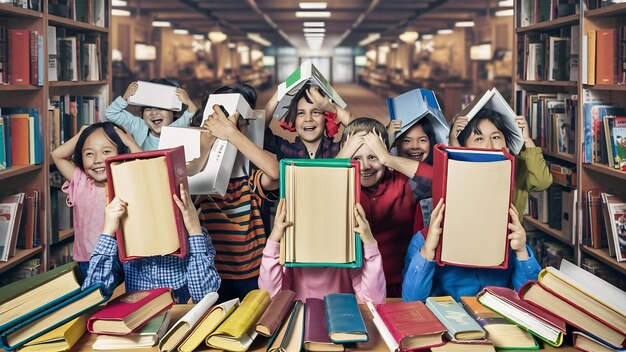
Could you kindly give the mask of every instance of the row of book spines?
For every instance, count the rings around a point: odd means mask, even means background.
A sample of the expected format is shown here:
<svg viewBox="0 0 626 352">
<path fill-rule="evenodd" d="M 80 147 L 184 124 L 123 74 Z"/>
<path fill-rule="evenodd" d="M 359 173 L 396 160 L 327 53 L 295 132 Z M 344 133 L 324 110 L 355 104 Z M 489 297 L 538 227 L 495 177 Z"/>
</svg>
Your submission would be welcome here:
<svg viewBox="0 0 626 352">
<path fill-rule="evenodd" d="M 539 192 L 530 192 L 528 203 L 529 209 L 528 213 L 531 217 L 543 223 L 547 223 L 549 227 L 558 230 L 566 230 L 569 232 L 562 234 L 570 241 L 573 239 L 575 226 L 572 224 L 573 216 L 573 207 L 574 203 L 573 194 L 574 190 L 558 185 L 553 185 L 546 190 Z M 570 223 L 564 228 L 564 221 Z"/>
<path fill-rule="evenodd" d="M 2 143 L 0 143 L 0 169 L 5 169 L 15 166 L 38 164 L 43 162 L 43 145 L 44 141 L 43 132 L 43 121 L 40 120 L 39 108 L 3 108 L 0 122 L 0 139 L 2 139 Z"/>
<path fill-rule="evenodd" d="M 626 134 L 626 109 L 612 104 L 606 104 L 598 101 L 583 104 L 585 138 L 583 142 L 583 163 L 599 163 L 608 165 L 619 169 L 626 170 L 626 145 L 622 143 Z"/>
<path fill-rule="evenodd" d="M 626 26 L 618 26 L 620 27 L 607 29 L 598 29 L 594 31 L 588 31 L 583 37 L 583 46 L 586 46 L 587 59 L 583 64 L 583 83 L 591 85 L 605 85 L 626 84 Z M 583 55 L 585 54 L 585 50 L 583 50 Z"/>
<path fill-rule="evenodd" d="M 577 1 L 542 0 L 525 0 L 521 2 L 520 16 L 518 18 L 519 27 L 523 27 L 560 18 L 579 13 L 579 5 Z"/>
<path fill-rule="evenodd" d="M 50 1 L 48 5 L 48 13 L 57 16 L 102 27 L 106 26 L 108 19 L 105 0 L 68 0 L 60 1 Z"/>
<path fill-rule="evenodd" d="M 518 64 L 518 78 L 531 81 L 577 81 L 578 77 L 579 63 L 579 44 L 578 42 L 579 26 L 577 25 L 560 28 L 558 35 L 553 35 L 549 33 L 531 34 L 524 34 L 523 39 L 518 42 L 519 61 Z"/>
<path fill-rule="evenodd" d="M 36 31 L 17 29 L 8 29 L 4 26 L 0 26 L 0 83 L 5 84 L 43 86 L 44 73 L 43 36 Z"/>
<path fill-rule="evenodd" d="M 102 48 L 104 43 L 98 33 L 68 33 L 66 28 L 53 26 L 49 25 L 47 31 L 48 41 L 48 77 L 49 81 L 95 81 L 106 79 L 108 73 L 106 69 L 107 65 L 106 50 Z"/>
<path fill-rule="evenodd" d="M 53 149 L 64 143 L 75 135 L 79 131 L 81 126 L 91 124 L 100 120 L 100 109 L 99 97 L 95 96 L 67 96 L 52 98 L 48 113 L 48 117 L 52 123 L 51 136 L 50 142 Z"/>
</svg>

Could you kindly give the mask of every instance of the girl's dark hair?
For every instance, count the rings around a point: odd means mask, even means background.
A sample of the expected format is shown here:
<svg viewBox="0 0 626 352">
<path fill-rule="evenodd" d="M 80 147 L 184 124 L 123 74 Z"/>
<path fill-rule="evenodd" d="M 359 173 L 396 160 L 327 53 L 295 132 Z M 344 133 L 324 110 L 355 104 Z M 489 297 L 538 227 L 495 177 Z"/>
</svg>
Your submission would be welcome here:
<svg viewBox="0 0 626 352">
<path fill-rule="evenodd" d="M 483 108 L 472 118 L 468 124 L 462 131 L 457 138 L 461 146 L 466 146 L 466 143 L 471 133 L 482 135 L 482 133 L 478 127 L 481 121 L 486 120 L 490 121 L 503 135 L 505 139 L 506 146 L 510 148 L 513 144 L 513 136 L 515 132 L 508 126 L 504 122 L 504 117 L 499 113 L 489 109 Z"/>
<path fill-rule="evenodd" d="M 305 84 L 294 96 L 290 103 L 287 114 L 285 118 L 285 122 L 291 126 L 295 126 L 295 123 L 297 115 L 297 108 L 298 104 L 301 99 L 305 99 L 309 104 L 314 104 L 307 95 L 307 91 L 312 87 L 310 84 Z M 318 89 L 319 93 L 323 96 L 326 97 L 325 93 L 322 90 Z M 325 130 L 325 123 L 323 126 Z"/>
<path fill-rule="evenodd" d="M 256 109 L 257 94 L 255 89 L 251 86 L 247 84 L 243 83 L 239 83 L 232 87 L 228 86 L 224 86 L 217 89 L 211 93 L 205 91 L 202 96 L 202 101 L 201 105 L 196 112 L 192 117 L 190 125 L 196 127 L 200 127 L 201 122 L 202 124 L 204 110 L 208 101 L 209 95 L 214 94 L 223 94 L 236 93 L 241 94 L 246 101 L 252 109 Z"/>
<path fill-rule="evenodd" d="M 427 158 L 423 161 L 432 166 L 434 146 L 437 142 L 436 137 L 433 126 L 428 119 L 422 118 L 409 129 L 403 135 L 409 131 L 417 126 L 421 126 L 425 134 L 429 140 L 429 152 Z M 398 148 L 398 144 L 401 142 L 402 134 L 395 142 L 396 148 Z"/>
<path fill-rule="evenodd" d="M 384 143 L 387 149 L 389 149 L 389 140 L 385 126 L 382 123 L 375 119 L 367 117 L 361 117 L 351 121 L 345 128 L 343 131 L 340 143 L 340 147 L 344 145 L 348 136 L 363 131 L 371 132 L 374 130 L 377 134 L 381 135 Z"/>
<path fill-rule="evenodd" d="M 164 85 L 173 86 L 179 88 L 181 87 L 181 83 L 176 80 L 168 78 L 156 78 L 149 80 L 150 83 L 154 83 Z M 173 121 L 177 120 L 180 117 L 181 113 L 172 111 L 173 115 Z M 150 107 L 144 106 L 142 107 L 141 108 L 141 116 L 143 119 L 144 111 Z"/>
<path fill-rule="evenodd" d="M 112 122 L 106 121 L 104 122 L 99 122 L 89 125 L 81 134 L 76 144 L 72 158 L 75 165 L 84 171 L 82 152 L 85 142 L 90 135 L 99 129 L 103 129 L 108 138 L 111 140 L 116 147 L 118 154 L 125 154 L 130 152 L 129 148 L 124 144 L 115 129 L 116 127 L 125 132 L 125 130 L 121 127 Z"/>
</svg>

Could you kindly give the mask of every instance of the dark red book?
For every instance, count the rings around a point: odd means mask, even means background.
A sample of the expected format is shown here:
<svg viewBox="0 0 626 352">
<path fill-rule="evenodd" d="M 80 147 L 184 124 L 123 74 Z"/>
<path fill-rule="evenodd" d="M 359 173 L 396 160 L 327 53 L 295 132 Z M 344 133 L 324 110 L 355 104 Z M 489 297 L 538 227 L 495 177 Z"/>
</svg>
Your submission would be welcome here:
<svg viewBox="0 0 626 352">
<path fill-rule="evenodd" d="M 617 58 L 616 51 L 616 29 L 598 29 L 596 32 L 596 51 L 597 55 L 596 62 L 596 84 L 601 85 L 611 85 L 615 84 L 616 68 L 616 62 Z"/>
<path fill-rule="evenodd" d="M 447 330 L 444 326 L 426 306 L 422 301 L 414 302 L 399 302 L 387 303 L 375 305 L 375 308 L 381 319 L 400 348 L 401 351 L 412 351 L 419 350 L 441 345 L 445 343 L 443 335 Z"/>
<path fill-rule="evenodd" d="M 312 298 L 307 298 L 305 302 L 305 324 L 303 349 L 306 351 L 344 351 L 344 348 L 342 344 L 335 344 L 330 340 L 328 330 L 324 302 L 322 299 Z"/>
<path fill-rule="evenodd" d="M 30 31 L 29 48 L 30 46 L 30 84 L 36 86 L 38 85 L 38 31 Z"/>
<path fill-rule="evenodd" d="M 23 191 L 25 195 L 23 211 L 23 221 L 18 238 L 17 247 L 26 249 L 30 249 L 34 247 L 34 239 L 37 233 L 39 197 L 39 192 L 35 189 L 27 189 Z"/>
<path fill-rule="evenodd" d="M 9 73 L 9 83 L 16 85 L 28 85 L 30 82 L 30 30 L 9 29 L 9 45 L 8 49 Z"/>
<path fill-rule="evenodd" d="M 187 254 L 188 243 L 186 230 L 180 210 L 174 200 L 173 195 L 180 197 L 180 189 L 181 183 L 188 191 L 186 164 L 183 146 L 175 148 L 120 155 L 109 158 L 105 160 L 109 201 L 118 196 L 127 203 L 127 213 L 122 219 L 122 223 L 116 234 L 119 257 L 122 262 L 141 257 L 171 255 L 183 258 Z"/>
<path fill-rule="evenodd" d="M 126 293 L 107 304 L 107 306 L 89 318 L 87 324 L 88 331 L 92 333 L 112 335 L 127 335 L 132 333 L 146 324 L 150 320 L 171 307 L 175 303 L 170 288 L 157 288 L 157 289 L 138 291 Z"/>
</svg>

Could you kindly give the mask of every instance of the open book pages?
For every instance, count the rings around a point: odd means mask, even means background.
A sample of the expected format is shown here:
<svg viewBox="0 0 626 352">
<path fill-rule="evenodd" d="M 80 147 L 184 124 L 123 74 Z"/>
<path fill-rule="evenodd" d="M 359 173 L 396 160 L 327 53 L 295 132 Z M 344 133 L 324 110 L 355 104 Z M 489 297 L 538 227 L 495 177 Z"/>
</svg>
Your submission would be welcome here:
<svg viewBox="0 0 626 352">
<path fill-rule="evenodd" d="M 153 107 L 159 108 L 167 110 L 178 111 L 182 110 L 182 103 L 176 94 L 177 87 L 166 85 L 142 81 L 138 81 L 138 88 L 135 94 L 129 97 L 128 103 L 134 105 Z"/>
<path fill-rule="evenodd" d="M 449 127 L 434 93 L 430 90 L 417 88 L 393 98 L 387 98 L 387 102 L 391 120 L 402 120 L 402 126 L 395 136 L 401 136 L 423 118 L 427 119 L 433 127 L 436 138 L 436 143 L 448 144 Z"/>
</svg>

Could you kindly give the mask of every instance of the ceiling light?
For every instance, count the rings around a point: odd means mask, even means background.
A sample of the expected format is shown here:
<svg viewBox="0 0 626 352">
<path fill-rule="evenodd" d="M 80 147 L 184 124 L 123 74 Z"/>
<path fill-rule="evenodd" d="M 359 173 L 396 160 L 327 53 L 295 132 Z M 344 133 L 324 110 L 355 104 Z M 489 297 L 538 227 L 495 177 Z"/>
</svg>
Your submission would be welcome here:
<svg viewBox="0 0 626 352">
<path fill-rule="evenodd" d="M 205 38 L 205 36 L 201 34 L 194 34 L 193 37 L 193 39 L 200 40 L 204 40 Z"/>
<path fill-rule="evenodd" d="M 326 9 L 327 7 L 327 3 L 325 2 L 301 2 L 300 1 L 299 6 L 301 9 Z"/>
<path fill-rule="evenodd" d="M 380 33 L 369 33 L 367 37 L 359 42 L 358 45 L 361 46 L 365 46 L 377 40 L 381 37 Z"/>
<path fill-rule="evenodd" d="M 272 43 L 261 36 L 260 34 L 256 33 L 248 33 L 247 35 L 248 39 L 250 39 L 261 45 L 266 46 L 270 46 L 273 44 Z"/>
<path fill-rule="evenodd" d="M 303 22 L 303 26 L 306 27 L 325 27 L 325 22 Z"/>
<path fill-rule="evenodd" d="M 391 46 L 392 49 L 397 49 L 399 46 L 399 44 L 397 43 L 392 43 Z"/>
<path fill-rule="evenodd" d="M 234 43 L 229 43 L 228 46 L 228 48 L 232 49 L 236 48 L 236 44 Z"/>
<path fill-rule="evenodd" d="M 495 16 L 499 17 L 503 17 L 512 16 L 514 15 L 514 10 L 512 9 L 506 9 L 508 10 L 503 10 L 497 11 L 495 12 Z"/>
<path fill-rule="evenodd" d="M 414 31 L 407 31 L 401 34 L 400 33 L 399 39 L 406 43 L 412 43 L 416 41 L 419 37 L 419 36 L 418 32 Z"/>
<path fill-rule="evenodd" d="M 455 23 L 455 27 L 474 27 L 475 25 L 474 21 L 460 21 Z"/>
<path fill-rule="evenodd" d="M 325 33 L 326 29 L 324 28 L 303 28 L 303 32 L 306 33 Z"/>
<path fill-rule="evenodd" d="M 155 27 L 169 27 L 171 26 L 170 22 L 164 21 L 152 21 L 152 26 Z"/>
<path fill-rule="evenodd" d="M 208 37 L 211 42 L 216 43 L 220 43 L 226 40 L 228 36 L 224 33 L 220 31 L 212 31 L 208 33 Z"/>
<path fill-rule="evenodd" d="M 433 39 L 434 35 L 433 37 L 433 34 L 424 34 L 422 37 L 422 39 L 426 40 Z"/>
<path fill-rule="evenodd" d="M 326 18 L 331 17 L 331 12 L 329 11 L 297 11 L 296 13 L 296 17 L 303 18 Z"/>
<path fill-rule="evenodd" d="M 127 1 L 121 0 L 112 0 L 111 5 L 115 7 L 126 7 L 127 5 Z"/>
<path fill-rule="evenodd" d="M 501 0 L 503 1 L 499 1 L 498 4 L 499 7 L 513 7 L 514 5 L 514 1 L 512 0 Z"/>
<path fill-rule="evenodd" d="M 306 39 L 308 43 L 320 43 L 324 41 L 324 38 L 308 38 Z"/>
<path fill-rule="evenodd" d="M 304 37 L 307 38 L 324 38 L 325 36 L 325 34 L 323 33 L 304 33 Z"/>
<path fill-rule="evenodd" d="M 127 10 L 116 9 L 112 9 L 111 12 L 112 15 L 115 16 L 120 16 L 127 17 L 131 16 L 131 12 Z"/>
<path fill-rule="evenodd" d="M 173 32 L 174 34 L 183 35 L 188 35 L 189 33 L 190 32 L 186 29 L 174 29 Z"/>
<path fill-rule="evenodd" d="M 452 34 L 453 32 L 453 30 L 451 29 L 441 29 L 437 31 L 438 34 L 443 35 Z"/>
</svg>

